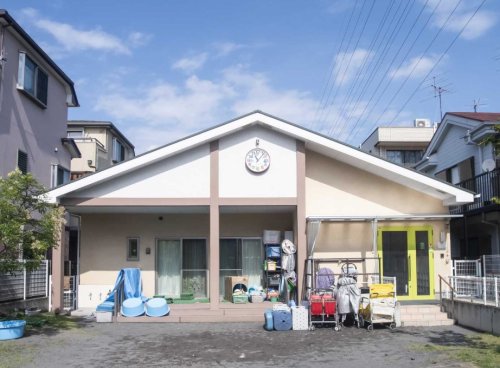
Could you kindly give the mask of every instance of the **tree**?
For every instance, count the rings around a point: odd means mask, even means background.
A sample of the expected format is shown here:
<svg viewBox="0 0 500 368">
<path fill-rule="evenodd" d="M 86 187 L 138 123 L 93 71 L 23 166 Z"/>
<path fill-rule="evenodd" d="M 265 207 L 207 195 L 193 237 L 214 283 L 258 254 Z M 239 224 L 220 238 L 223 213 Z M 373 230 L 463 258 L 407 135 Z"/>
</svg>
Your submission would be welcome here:
<svg viewBox="0 0 500 368">
<path fill-rule="evenodd" d="M 64 208 L 48 203 L 45 194 L 47 190 L 29 173 L 24 174 L 17 170 L 10 173 L 7 178 L 0 178 L 0 272 L 11 272 L 21 268 L 18 261 L 21 257 L 30 261 L 25 264 L 28 270 L 37 268 L 41 260 L 45 258 L 47 251 L 58 244 L 61 228 L 64 223 Z"/>
</svg>

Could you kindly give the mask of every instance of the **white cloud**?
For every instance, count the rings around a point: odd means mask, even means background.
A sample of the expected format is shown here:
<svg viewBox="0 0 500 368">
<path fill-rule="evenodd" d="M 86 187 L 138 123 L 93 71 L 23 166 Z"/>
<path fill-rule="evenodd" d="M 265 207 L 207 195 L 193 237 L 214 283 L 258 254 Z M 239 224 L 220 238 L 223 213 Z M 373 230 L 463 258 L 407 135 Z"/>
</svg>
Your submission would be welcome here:
<svg viewBox="0 0 500 368">
<path fill-rule="evenodd" d="M 394 69 L 389 72 L 389 76 L 393 78 L 406 78 L 404 77 L 420 78 L 426 76 L 428 72 L 432 69 L 438 60 L 438 56 L 430 56 L 428 57 L 415 57 L 410 60 L 404 65 L 397 69 Z"/>
<path fill-rule="evenodd" d="M 199 53 L 201 54 L 194 55 L 190 57 L 183 58 L 175 62 L 172 66 L 173 69 L 178 69 L 183 71 L 187 73 L 191 73 L 199 69 L 204 65 L 208 58 L 208 53 Z"/>
<path fill-rule="evenodd" d="M 152 35 L 143 33 L 141 32 L 131 32 L 128 37 L 128 41 L 131 45 L 135 47 L 139 46 L 143 46 L 150 42 L 151 38 L 152 40 Z"/>
<path fill-rule="evenodd" d="M 351 81 L 356 75 L 359 71 L 366 59 L 367 63 L 373 56 L 373 52 L 363 49 L 358 49 L 351 52 L 342 52 L 336 55 L 335 59 L 335 63 L 333 72 L 336 77 L 335 79 L 335 83 L 337 86 L 341 86 L 345 85 Z"/>
<path fill-rule="evenodd" d="M 110 89 L 102 90 L 96 101 L 95 110 L 104 113 L 125 127 L 124 131 L 134 137 L 133 142 L 137 147 L 138 153 L 167 143 L 171 141 L 212 126 L 229 119 L 258 109 L 296 123 L 307 124 L 314 119 L 317 103 L 308 93 L 296 90 L 281 90 L 272 87 L 268 79 L 263 74 L 249 71 L 245 66 L 235 66 L 225 70 L 217 80 L 205 80 L 192 75 L 186 79 L 181 87 L 165 82 L 138 87 L 132 93 L 124 87 L 116 84 Z"/>
<path fill-rule="evenodd" d="M 79 30 L 69 24 L 56 22 L 39 16 L 38 12 L 32 8 L 27 8 L 22 11 L 25 16 L 27 16 L 36 27 L 52 35 L 63 48 L 68 51 L 75 51 L 94 50 L 107 51 L 122 54 L 130 54 L 129 48 L 125 45 L 123 41 L 116 37 L 99 29 L 87 30 Z"/>
<path fill-rule="evenodd" d="M 428 11 L 432 11 L 436 8 L 435 14 L 432 19 L 433 26 L 437 28 L 444 27 L 445 31 L 459 33 L 466 24 L 468 20 L 472 19 L 464 30 L 460 37 L 469 40 L 476 39 L 484 34 L 489 30 L 497 23 L 498 17 L 492 12 L 485 10 L 480 10 L 471 18 L 476 10 L 481 3 L 481 0 L 470 0 L 459 2 L 459 0 L 430 0 L 427 4 Z M 453 11 L 454 12 L 450 19 L 447 21 Z M 421 0 L 423 3 L 425 0 Z"/>
<path fill-rule="evenodd" d="M 217 52 L 217 56 L 221 57 L 226 56 L 236 51 L 246 47 L 246 46 L 242 44 L 238 44 L 230 42 L 221 42 L 219 43 L 215 43 L 213 46 Z"/>
</svg>

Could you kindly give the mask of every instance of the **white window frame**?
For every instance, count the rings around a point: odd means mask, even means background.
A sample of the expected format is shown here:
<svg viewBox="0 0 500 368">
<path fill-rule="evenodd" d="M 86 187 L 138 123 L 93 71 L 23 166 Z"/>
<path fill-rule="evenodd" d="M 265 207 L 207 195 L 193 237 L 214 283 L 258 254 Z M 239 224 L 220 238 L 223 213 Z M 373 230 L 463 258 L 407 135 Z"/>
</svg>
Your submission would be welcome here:
<svg viewBox="0 0 500 368">
<path fill-rule="evenodd" d="M 58 164 L 52 164 L 51 171 L 51 188 L 57 187 L 59 185 L 65 184 L 69 182 L 71 177 L 71 171 L 62 166 Z M 63 174 L 64 176 L 61 184 L 58 184 L 59 174 L 59 169 L 63 169 Z"/>
<path fill-rule="evenodd" d="M 27 55 L 25 51 L 20 51 L 19 54 L 18 80 L 17 84 L 17 88 L 25 93 L 44 108 L 48 107 L 47 106 L 48 98 L 48 73 L 32 58 Z M 26 89 L 27 76 L 26 75 L 26 58 L 34 65 L 34 72 L 32 82 L 33 87 L 33 91 Z M 45 75 L 47 82 L 45 88 L 45 94 L 46 102 L 39 98 L 39 89 L 44 87 L 38 86 L 39 79 L 38 77 L 41 72 Z"/>
</svg>

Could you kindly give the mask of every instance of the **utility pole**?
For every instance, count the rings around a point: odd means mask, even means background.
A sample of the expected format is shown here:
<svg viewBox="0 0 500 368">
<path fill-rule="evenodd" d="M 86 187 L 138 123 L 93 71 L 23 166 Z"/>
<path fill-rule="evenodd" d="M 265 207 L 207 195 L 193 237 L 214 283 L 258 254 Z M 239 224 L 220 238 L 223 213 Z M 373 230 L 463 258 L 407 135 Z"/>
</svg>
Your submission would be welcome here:
<svg viewBox="0 0 500 368">
<path fill-rule="evenodd" d="M 430 86 L 434 88 L 434 97 L 439 97 L 440 118 L 441 121 L 443 117 L 442 110 L 442 93 L 447 92 L 448 92 L 448 90 L 436 85 L 435 77 L 433 77 L 433 84 Z"/>
</svg>

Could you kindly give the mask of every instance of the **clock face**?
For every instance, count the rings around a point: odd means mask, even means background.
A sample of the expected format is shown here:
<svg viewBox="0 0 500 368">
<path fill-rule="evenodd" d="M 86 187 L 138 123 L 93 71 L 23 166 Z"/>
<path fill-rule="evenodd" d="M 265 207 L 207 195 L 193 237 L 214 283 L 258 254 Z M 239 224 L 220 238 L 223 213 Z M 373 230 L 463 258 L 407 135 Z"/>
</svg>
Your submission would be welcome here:
<svg viewBox="0 0 500 368">
<path fill-rule="evenodd" d="M 268 153 L 264 150 L 259 148 L 254 148 L 248 152 L 245 158 L 245 163 L 247 168 L 251 171 L 257 173 L 261 173 L 265 171 L 269 168 L 270 164 L 270 157 Z"/>
</svg>

